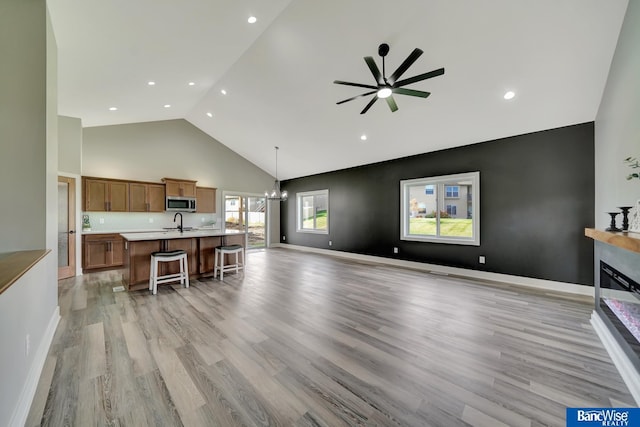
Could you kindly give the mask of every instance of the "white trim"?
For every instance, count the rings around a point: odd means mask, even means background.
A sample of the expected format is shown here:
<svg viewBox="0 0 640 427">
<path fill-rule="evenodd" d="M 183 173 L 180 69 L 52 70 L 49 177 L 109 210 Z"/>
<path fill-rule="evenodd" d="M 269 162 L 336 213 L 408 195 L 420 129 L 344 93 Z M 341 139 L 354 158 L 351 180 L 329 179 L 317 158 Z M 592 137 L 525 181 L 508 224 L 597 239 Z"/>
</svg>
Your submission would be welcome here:
<svg viewBox="0 0 640 427">
<path fill-rule="evenodd" d="M 591 324 L 598 335 L 604 346 L 614 363 L 634 399 L 636 404 L 640 406 L 640 375 L 629 359 L 597 312 L 593 311 L 591 318 Z"/>
<path fill-rule="evenodd" d="M 363 261 L 408 268 L 416 270 L 440 274 L 447 274 L 482 280 L 523 286 L 552 291 L 561 292 L 594 297 L 594 287 L 563 282 L 518 276 L 445 266 L 367 255 L 295 245 L 278 243 L 271 246 L 274 247 L 297 250 L 316 253 L 361 261 Z"/>
<path fill-rule="evenodd" d="M 60 319 L 60 315 L 59 306 L 57 306 L 52 315 L 42 340 L 34 357 L 34 360 L 30 368 L 16 407 L 8 426 L 21 427 L 25 425 L 37 388 L 40 377 L 45 364 L 47 355 Z"/>
<path fill-rule="evenodd" d="M 315 190 L 296 193 L 296 232 L 300 233 L 323 234 L 329 234 L 330 224 L 330 208 L 329 189 L 324 189 L 320 190 Z M 301 198 L 310 196 L 314 196 L 314 209 L 315 207 L 315 196 L 327 196 L 327 210 L 326 229 L 321 229 L 313 228 L 315 229 L 302 228 L 302 213 Z M 314 225 L 316 217 L 314 212 Z"/>
<path fill-rule="evenodd" d="M 480 246 L 480 171 L 469 172 L 449 175 L 400 180 L 400 213 L 401 217 L 400 232 L 400 240 L 451 244 Z M 446 206 L 443 202 L 442 207 L 440 202 L 446 200 L 444 190 L 447 185 L 460 186 L 463 181 L 472 181 L 472 237 L 440 236 L 440 211 Z M 432 185 L 436 186 L 436 218 L 437 230 L 436 235 L 429 236 L 427 235 L 409 234 L 410 214 L 409 208 L 410 202 L 410 187 L 418 185 Z"/>
</svg>

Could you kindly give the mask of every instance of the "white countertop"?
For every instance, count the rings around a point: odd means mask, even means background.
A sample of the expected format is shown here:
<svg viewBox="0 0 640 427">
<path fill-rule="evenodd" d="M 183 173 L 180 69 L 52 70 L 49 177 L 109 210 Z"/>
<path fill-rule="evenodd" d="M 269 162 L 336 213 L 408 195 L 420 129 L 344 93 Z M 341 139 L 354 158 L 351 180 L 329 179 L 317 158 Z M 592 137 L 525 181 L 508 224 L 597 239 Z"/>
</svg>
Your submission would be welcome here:
<svg viewBox="0 0 640 427">
<path fill-rule="evenodd" d="M 163 231 L 145 232 L 119 233 L 126 241 L 137 241 L 160 240 L 187 238 L 212 237 L 236 235 L 241 234 L 245 234 L 247 233 L 234 230 L 229 230 L 225 232 L 215 229 L 200 229 L 182 232 L 176 231 Z"/>
</svg>

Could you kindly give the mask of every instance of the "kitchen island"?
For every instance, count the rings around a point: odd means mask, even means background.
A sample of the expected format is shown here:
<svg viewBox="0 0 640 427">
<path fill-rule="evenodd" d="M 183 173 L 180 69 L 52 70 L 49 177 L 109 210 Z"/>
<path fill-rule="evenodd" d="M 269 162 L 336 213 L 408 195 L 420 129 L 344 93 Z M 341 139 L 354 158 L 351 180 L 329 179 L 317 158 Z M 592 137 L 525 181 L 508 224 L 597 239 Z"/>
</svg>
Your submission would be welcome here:
<svg viewBox="0 0 640 427">
<path fill-rule="evenodd" d="M 214 274 L 214 253 L 215 247 L 222 245 L 241 244 L 244 248 L 246 240 L 246 233 L 233 230 L 227 231 L 199 229 L 187 231 L 167 231 L 124 233 L 120 233 L 125 243 L 123 282 L 128 291 L 148 289 L 151 253 L 158 251 L 186 250 L 187 254 L 190 279 Z M 179 269 L 178 261 L 163 263 L 160 270 L 161 275 L 178 273 Z"/>
</svg>

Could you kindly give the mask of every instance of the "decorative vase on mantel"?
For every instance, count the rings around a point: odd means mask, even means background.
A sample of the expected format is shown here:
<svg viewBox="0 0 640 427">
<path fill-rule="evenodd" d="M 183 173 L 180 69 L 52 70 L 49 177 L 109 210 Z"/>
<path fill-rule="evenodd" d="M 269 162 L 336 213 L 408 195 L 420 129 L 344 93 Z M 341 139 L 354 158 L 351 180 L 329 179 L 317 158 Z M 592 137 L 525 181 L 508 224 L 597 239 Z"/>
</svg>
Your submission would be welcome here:
<svg viewBox="0 0 640 427">
<path fill-rule="evenodd" d="M 630 220 L 628 230 L 630 232 L 636 233 L 640 233 L 640 198 L 633 208 L 630 213 Z"/>
</svg>

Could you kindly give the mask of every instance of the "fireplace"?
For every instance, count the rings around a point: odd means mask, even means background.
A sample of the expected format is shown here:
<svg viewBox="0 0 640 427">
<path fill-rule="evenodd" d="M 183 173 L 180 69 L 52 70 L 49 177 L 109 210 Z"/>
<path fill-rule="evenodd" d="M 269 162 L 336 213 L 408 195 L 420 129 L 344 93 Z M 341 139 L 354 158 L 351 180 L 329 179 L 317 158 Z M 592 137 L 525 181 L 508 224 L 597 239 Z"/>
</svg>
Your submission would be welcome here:
<svg viewBox="0 0 640 427">
<path fill-rule="evenodd" d="M 640 235 L 626 232 L 609 232 L 586 227 L 584 235 L 595 240 L 594 246 L 595 308 L 591 318 L 591 323 L 638 405 L 640 405 Z"/>
<path fill-rule="evenodd" d="M 616 339 L 630 358 L 636 361 L 635 365 L 640 367 L 640 284 L 623 273 L 601 260 L 600 265 L 600 277 L 599 290 L 596 294 L 596 310 L 601 316 Z"/>
</svg>

